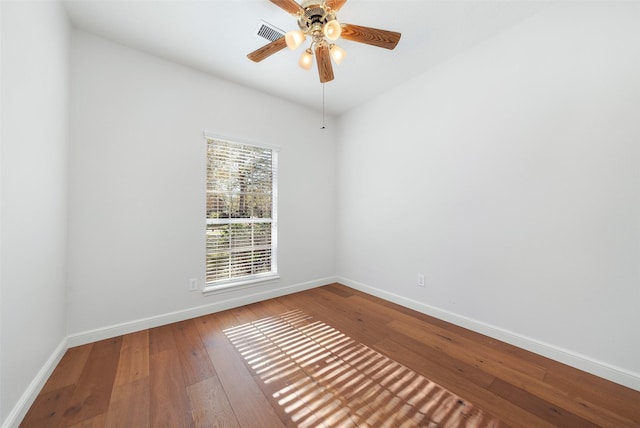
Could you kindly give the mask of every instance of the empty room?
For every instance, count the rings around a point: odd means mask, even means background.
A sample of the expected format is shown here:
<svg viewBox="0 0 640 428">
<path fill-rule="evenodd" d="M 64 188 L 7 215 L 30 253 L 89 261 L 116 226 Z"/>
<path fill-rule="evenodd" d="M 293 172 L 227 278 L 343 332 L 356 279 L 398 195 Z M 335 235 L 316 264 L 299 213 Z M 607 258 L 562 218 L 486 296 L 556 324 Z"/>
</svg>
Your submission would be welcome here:
<svg viewBox="0 0 640 428">
<path fill-rule="evenodd" d="M 0 427 L 459 427 L 640 427 L 640 1 L 448 1 L 316 0 L 0 1 L 1 42 L 0 145 Z"/>
</svg>

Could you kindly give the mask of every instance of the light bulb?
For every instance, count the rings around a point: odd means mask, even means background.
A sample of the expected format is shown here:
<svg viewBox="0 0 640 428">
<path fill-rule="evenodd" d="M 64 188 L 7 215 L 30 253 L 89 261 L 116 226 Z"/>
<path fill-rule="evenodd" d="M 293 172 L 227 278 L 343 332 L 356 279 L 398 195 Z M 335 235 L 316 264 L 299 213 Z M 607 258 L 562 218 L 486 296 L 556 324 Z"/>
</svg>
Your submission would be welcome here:
<svg viewBox="0 0 640 428">
<path fill-rule="evenodd" d="M 326 23 L 323 28 L 323 32 L 326 37 L 331 40 L 337 40 L 340 36 L 342 31 L 342 27 L 338 21 L 334 19 Z"/>
<path fill-rule="evenodd" d="M 294 50 L 302 44 L 306 38 L 305 33 L 300 30 L 293 30 L 285 33 L 285 39 L 288 49 Z"/>
<path fill-rule="evenodd" d="M 330 53 L 335 63 L 339 65 L 347 54 L 345 50 L 338 46 L 334 44 L 332 44 L 330 48 Z"/>
<path fill-rule="evenodd" d="M 310 49 L 306 49 L 301 56 L 298 63 L 300 67 L 306 70 L 310 70 L 313 61 L 313 57 L 312 53 Z"/>
</svg>

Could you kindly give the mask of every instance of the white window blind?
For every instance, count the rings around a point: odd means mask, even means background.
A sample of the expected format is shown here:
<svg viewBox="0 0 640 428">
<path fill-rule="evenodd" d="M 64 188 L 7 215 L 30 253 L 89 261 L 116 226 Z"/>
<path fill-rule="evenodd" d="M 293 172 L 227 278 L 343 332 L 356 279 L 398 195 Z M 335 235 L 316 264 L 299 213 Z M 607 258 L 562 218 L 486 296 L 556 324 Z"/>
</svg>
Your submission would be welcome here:
<svg viewBox="0 0 640 428">
<path fill-rule="evenodd" d="M 258 280 L 275 275 L 277 270 L 276 255 L 276 183 L 277 151 L 269 148 L 215 138 L 207 138 L 208 146 L 206 232 L 206 281 L 208 287 Z"/>
</svg>

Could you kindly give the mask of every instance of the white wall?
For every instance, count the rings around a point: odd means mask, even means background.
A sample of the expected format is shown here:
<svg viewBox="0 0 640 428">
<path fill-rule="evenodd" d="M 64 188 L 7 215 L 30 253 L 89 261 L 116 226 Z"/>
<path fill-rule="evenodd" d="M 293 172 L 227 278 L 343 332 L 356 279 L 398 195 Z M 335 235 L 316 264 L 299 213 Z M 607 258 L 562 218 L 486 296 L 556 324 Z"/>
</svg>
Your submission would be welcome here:
<svg viewBox="0 0 640 428">
<path fill-rule="evenodd" d="M 533 18 L 342 117 L 339 122 L 338 169 L 340 189 L 338 201 L 337 276 L 352 285 L 481 330 L 500 333 L 502 337 L 640 389 L 640 285 L 640 42 L 640 4 L 628 2 L 569 2 L 545 10 Z M 426 288 L 417 287 L 417 273 L 426 274 Z"/>
<path fill-rule="evenodd" d="M 1 386 L 0 423 L 11 417 L 11 412 L 29 388 L 38 388 L 33 383 L 46 363 L 65 340 L 66 288 L 68 103 L 68 71 L 69 32 L 66 16 L 60 4 L 51 2 L 2 2 L 1 6 L 2 96 L 1 214 L 2 228 L 1 317 Z"/>
<path fill-rule="evenodd" d="M 177 318 L 193 315 L 193 308 L 237 303 L 252 293 L 281 293 L 289 287 L 303 287 L 321 284 L 334 278 L 335 165 L 334 128 L 329 120 L 327 130 L 319 130 L 319 114 L 283 101 L 75 30 L 72 35 L 72 75 L 71 98 L 69 293 L 68 330 L 70 335 L 81 335 L 79 341 L 91 339 L 90 331 L 152 318 L 159 323 L 171 318 L 153 318 L 178 312 Z M 205 174 L 206 163 L 203 131 L 280 146 L 279 171 L 279 281 L 253 289 L 208 296 L 188 291 L 189 277 L 204 282 Z M 144 323 L 137 323 L 129 328 L 139 328 Z"/>
</svg>

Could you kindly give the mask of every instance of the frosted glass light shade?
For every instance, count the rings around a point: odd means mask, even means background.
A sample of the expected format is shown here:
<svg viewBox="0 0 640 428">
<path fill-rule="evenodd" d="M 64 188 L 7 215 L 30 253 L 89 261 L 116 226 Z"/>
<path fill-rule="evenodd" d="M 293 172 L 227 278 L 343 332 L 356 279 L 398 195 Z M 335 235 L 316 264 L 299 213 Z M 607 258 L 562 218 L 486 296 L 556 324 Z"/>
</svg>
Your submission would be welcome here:
<svg viewBox="0 0 640 428">
<path fill-rule="evenodd" d="M 293 30 L 285 33 L 285 39 L 288 49 L 294 50 L 302 44 L 306 38 L 305 33 L 300 30 Z"/>
<path fill-rule="evenodd" d="M 340 37 L 342 30 L 340 23 L 335 19 L 326 23 L 323 28 L 323 32 L 325 36 L 330 40 L 336 40 Z"/>
<path fill-rule="evenodd" d="M 339 65 L 347 54 L 345 50 L 338 46 L 334 44 L 330 46 L 330 54 L 334 62 Z"/>
<path fill-rule="evenodd" d="M 310 49 L 306 49 L 301 56 L 298 63 L 300 67 L 306 70 L 308 70 L 311 68 L 313 60 L 313 56 L 311 51 Z"/>
</svg>

